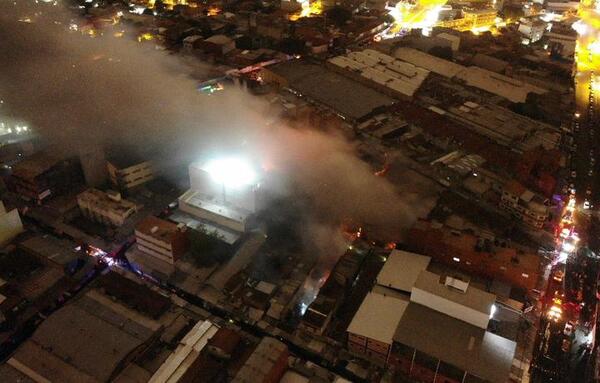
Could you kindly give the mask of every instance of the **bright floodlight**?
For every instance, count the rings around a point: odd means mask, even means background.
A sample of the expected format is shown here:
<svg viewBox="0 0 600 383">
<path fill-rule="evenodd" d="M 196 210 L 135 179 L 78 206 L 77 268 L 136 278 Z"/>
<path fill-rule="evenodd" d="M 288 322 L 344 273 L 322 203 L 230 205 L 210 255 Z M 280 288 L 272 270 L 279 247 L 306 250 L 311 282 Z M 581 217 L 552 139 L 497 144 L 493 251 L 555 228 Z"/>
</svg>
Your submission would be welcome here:
<svg viewBox="0 0 600 383">
<path fill-rule="evenodd" d="M 256 173 L 248 163 L 238 158 L 226 158 L 209 161 L 203 168 L 208 172 L 215 182 L 222 184 L 227 187 L 232 187 L 234 188 L 252 184 L 256 179 Z"/>
</svg>

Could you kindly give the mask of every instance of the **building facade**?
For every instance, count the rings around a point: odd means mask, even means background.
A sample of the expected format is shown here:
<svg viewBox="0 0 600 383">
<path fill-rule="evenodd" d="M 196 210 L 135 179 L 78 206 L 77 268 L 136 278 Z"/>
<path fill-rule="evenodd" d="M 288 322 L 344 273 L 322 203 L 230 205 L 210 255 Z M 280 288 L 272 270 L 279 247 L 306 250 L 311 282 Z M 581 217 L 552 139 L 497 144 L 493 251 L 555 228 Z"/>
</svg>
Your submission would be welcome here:
<svg viewBox="0 0 600 383">
<path fill-rule="evenodd" d="M 126 219 L 137 211 L 137 206 L 132 202 L 122 199 L 120 193 L 110 193 L 101 191 L 97 189 L 88 189 L 77 196 L 77 203 L 83 215 L 90 219 L 108 226 L 122 226 Z"/>
<path fill-rule="evenodd" d="M 18 194 L 25 199 L 34 201 L 40 203 L 50 197 L 56 195 L 61 194 L 70 190 L 75 186 L 83 183 L 83 175 L 79 161 L 76 159 L 60 159 L 44 152 L 40 152 L 33 155 L 14 165 L 9 185 L 12 191 Z"/>
<path fill-rule="evenodd" d="M 540 275 L 541 270 L 539 256 L 509 245 L 506 241 L 497 238 L 485 236 L 484 234 L 477 235 L 471 232 L 457 230 L 441 225 L 437 225 L 425 220 L 419 220 L 411 229 L 408 238 L 408 245 L 413 251 L 430 256 L 436 260 L 471 274 L 491 279 L 495 279 L 523 289 L 535 289 Z"/>
<path fill-rule="evenodd" d="M 516 181 L 510 181 L 504 185 L 502 192 L 499 206 L 504 209 L 510 211 L 511 215 L 530 226 L 537 228 L 542 228 L 549 217 L 549 208 L 546 204 L 546 199 L 532 192 Z"/>
<path fill-rule="evenodd" d="M 126 191 L 154 179 L 155 175 L 153 164 L 149 161 L 144 161 L 125 165 L 113 160 L 107 160 L 107 168 L 111 182 L 120 190 Z"/>
<path fill-rule="evenodd" d="M 136 242 L 139 250 L 149 255 L 174 265 L 176 260 L 182 257 L 186 251 L 188 246 L 187 233 L 185 225 L 179 225 L 153 216 L 149 216 L 138 224 L 135 229 Z"/>
</svg>

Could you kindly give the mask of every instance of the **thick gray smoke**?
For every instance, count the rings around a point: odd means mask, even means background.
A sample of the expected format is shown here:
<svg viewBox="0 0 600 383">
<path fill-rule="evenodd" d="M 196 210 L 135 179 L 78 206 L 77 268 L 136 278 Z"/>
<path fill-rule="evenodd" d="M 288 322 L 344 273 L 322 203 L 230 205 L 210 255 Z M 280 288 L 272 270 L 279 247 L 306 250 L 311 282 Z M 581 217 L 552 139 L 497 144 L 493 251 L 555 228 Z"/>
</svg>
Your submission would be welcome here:
<svg viewBox="0 0 600 383">
<path fill-rule="evenodd" d="M 80 153 L 81 149 L 113 143 L 126 144 L 142 152 L 153 151 L 163 163 L 183 161 L 210 152 L 226 151 L 244 146 L 272 169 L 270 174 L 277 175 L 277 192 L 293 196 L 297 191 L 308 198 L 307 222 L 318 222 L 320 235 L 315 239 L 329 243 L 319 246 L 323 252 L 336 252 L 329 245 L 342 243 L 337 239 L 339 223 L 345 220 L 364 223 L 383 230 L 389 239 L 397 239 L 403 230 L 411 225 L 422 211 L 415 207 L 428 205 L 417 199 L 412 188 L 414 175 L 407 174 L 399 187 L 384 178 L 374 176 L 371 168 L 357 157 L 352 144 L 336 135 L 306 129 L 300 130 L 289 128 L 280 123 L 266 125 L 266 104 L 256 98 L 239 91 L 227 91 L 217 96 L 202 96 L 196 90 L 197 83 L 189 76 L 190 70 L 176 57 L 123 38 L 114 38 L 108 28 L 99 39 L 66 31 L 66 26 L 74 15 L 59 7 L 45 7 L 43 15 L 34 15 L 38 5 L 0 1 L 0 99 L 5 101 L 0 107 L 0 116 L 23 121 L 36 129 L 52 146 L 65 153 Z M 323 225 L 331 228 L 331 236 L 323 235 Z M 22 17 L 31 17 L 32 23 L 18 22 Z"/>
</svg>

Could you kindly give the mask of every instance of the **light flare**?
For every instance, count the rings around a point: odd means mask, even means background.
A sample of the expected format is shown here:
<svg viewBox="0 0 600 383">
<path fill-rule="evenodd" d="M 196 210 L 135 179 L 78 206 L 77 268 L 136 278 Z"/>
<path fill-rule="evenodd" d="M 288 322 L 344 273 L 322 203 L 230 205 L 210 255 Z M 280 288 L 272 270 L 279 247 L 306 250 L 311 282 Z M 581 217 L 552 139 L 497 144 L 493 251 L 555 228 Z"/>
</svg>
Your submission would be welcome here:
<svg viewBox="0 0 600 383">
<path fill-rule="evenodd" d="M 301 10 L 289 16 L 289 20 L 295 21 L 301 18 L 315 16 L 322 14 L 323 10 L 323 6 L 320 0 L 316 0 L 311 2 L 310 0 L 305 0 L 301 2 Z"/>
<path fill-rule="evenodd" d="M 577 108 L 581 111 L 587 111 L 590 102 L 600 96 L 600 81 L 597 77 L 600 72 L 600 0 L 584 0 L 580 2 L 578 12 L 579 20 L 572 25 L 573 29 L 578 33 L 578 37 L 575 54 L 577 73 L 576 95 L 577 101 Z"/>
</svg>

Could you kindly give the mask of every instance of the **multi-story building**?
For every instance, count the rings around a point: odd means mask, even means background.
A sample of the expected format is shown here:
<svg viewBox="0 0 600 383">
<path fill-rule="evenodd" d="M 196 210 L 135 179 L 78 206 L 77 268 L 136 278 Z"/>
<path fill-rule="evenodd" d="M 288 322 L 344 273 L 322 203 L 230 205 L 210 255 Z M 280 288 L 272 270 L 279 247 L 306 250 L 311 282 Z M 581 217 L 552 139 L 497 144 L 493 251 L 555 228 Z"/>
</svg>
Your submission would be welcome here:
<svg viewBox="0 0 600 383">
<path fill-rule="evenodd" d="M 491 27 L 495 22 L 497 14 L 497 10 L 492 8 L 485 9 L 463 10 L 463 17 L 451 20 L 439 21 L 438 26 L 455 29 L 461 31 L 477 30 L 479 28 Z"/>
<path fill-rule="evenodd" d="M 496 317 L 496 296 L 472 286 L 468 276 L 444 273 L 440 275 L 424 270 L 430 259 L 416 254 L 403 253 L 397 257 L 385 274 L 393 269 L 400 270 L 398 261 L 403 260 L 407 269 L 402 271 L 402 280 L 394 289 L 392 284 L 374 286 L 362 303 L 348 328 L 348 348 L 351 353 L 362 355 L 373 361 L 385 364 L 394 372 L 418 381 L 451 383 L 482 382 L 505 383 L 509 378 L 516 346 L 514 341 L 487 331 L 491 319 Z M 406 288 L 410 288 L 410 296 L 404 295 Z M 381 275 L 377 280 L 386 280 Z"/>
<path fill-rule="evenodd" d="M 126 219 L 137 211 L 137 205 L 132 202 L 122 199 L 120 193 L 110 192 L 104 192 L 93 188 L 85 191 L 77 196 L 77 202 L 80 209 L 84 216 L 88 218 L 106 225 L 115 226 L 122 226 Z"/>
<path fill-rule="evenodd" d="M 27 158 L 13 166 L 12 174 L 10 182 L 11 189 L 22 197 L 40 203 L 51 196 L 63 193 L 72 190 L 74 186 L 79 185 L 83 183 L 83 175 L 79 161 L 76 159 L 62 159 L 43 152 L 39 152 Z"/>
<path fill-rule="evenodd" d="M 135 187 L 143 184 L 155 178 L 155 174 L 152 162 L 148 161 L 142 161 L 131 158 L 121 157 L 112 157 L 107 160 L 107 168 L 111 182 L 120 190 L 126 191 Z"/>
<path fill-rule="evenodd" d="M 188 243 L 187 239 L 186 226 L 182 224 L 179 225 L 153 216 L 149 216 L 140 222 L 135 229 L 136 242 L 139 250 L 151 256 L 168 263 L 173 264 L 186 252 Z"/>
<path fill-rule="evenodd" d="M 536 42 L 540 40 L 543 36 L 546 29 L 546 23 L 540 20 L 527 20 L 520 23 L 518 30 L 523 36 L 523 43 L 527 44 L 531 44 Z"/>
<path fill-rule="evenodd" d="M 443 275 L 441 276 L 425 270 L 420 273 L 411 291 L 411 301 L 440 312 L 482 329 L 487 329 L 494 303 L 496 298 L 494 294 L 489 293 L 471 286 L 469 279 L 463 276 Z"/>
<path fill-rule="evenodd" d="M 431 258 L 426 256 L 399 250 L 394 250 L 390 254 L 376 278 L 376 284 L 364 300 L 352 320 L 347 330 L 348 334 L 348 347 L 351 352 L 358 354 L 365 355 L 381 364 L 387 364 L 393 344 L 393 337 L 399 322 L 409 302 L 409 297 L 414 285 L 422 272 L 428 267 Z M 377 318 L 377 325 L 373 326 L 373 318 Z"/>
<path fill-rule="evenodd" d="M 248 222 L 252 214 L 257 212 L 260 208 L 259 188 L 260 183 L 250 166 L 235 159 L 227 159 L 219 161 L 210 161 L 206 163 L 194 163 L 189 166 L 190 182 L 190 189 L 179 197 L 179 209 L 193 216 L 242 233 L 248 229 Z"/>
<path fill-rule="evenodd" d="M 536 228 L 542 228 L 549 216 L 549 209 L 546 199 L 527 189 L 518 182 L 513 180 L 506 183 L 503 188 L 500 203 L 500 207 L 510 211 L 512 215 L 527 224 Z"/>
<path fill-rule="evenodd" d="M 389 362 L 393 369 L 415 381 L 454 383 L 504 383 L 509 381 L 517 343 L 513 341 L 448 315 L 442 311 L 430 308 L 411 301 L 405 310 L 394 335 L 394 342 Z"/>
<path fill-rule="evenodd" d="M 449 227 L 424 220 L 420 220 L 411 228 L 407 245 L 416 252 L 428 255 L 436 260 L 471 274 L 500 281 L 519 288 L 530 289 L 535 288 L 541 272 L 539 255 L 511 245 L 507 241 L 482 233 L 476 234 L 471 231 L 453 229 Z"/>
<path fill-rule="evenodd" d="M 447 383 L 480 382 L 505 383 L 509 378 L 516 347 L 516 342 L 487 331 L 488 323 L 494 314 L 495 296 L 471 286 L 467 278 L 448 275 L 439 275 L 426 271 L 422 271 L 413 286 L 409 302 L 404 309 L 393 336 L 393 345 L 390 354 L 389 363 L 395 371 L 399 371 L 415 380 Z"/>
</svg>

